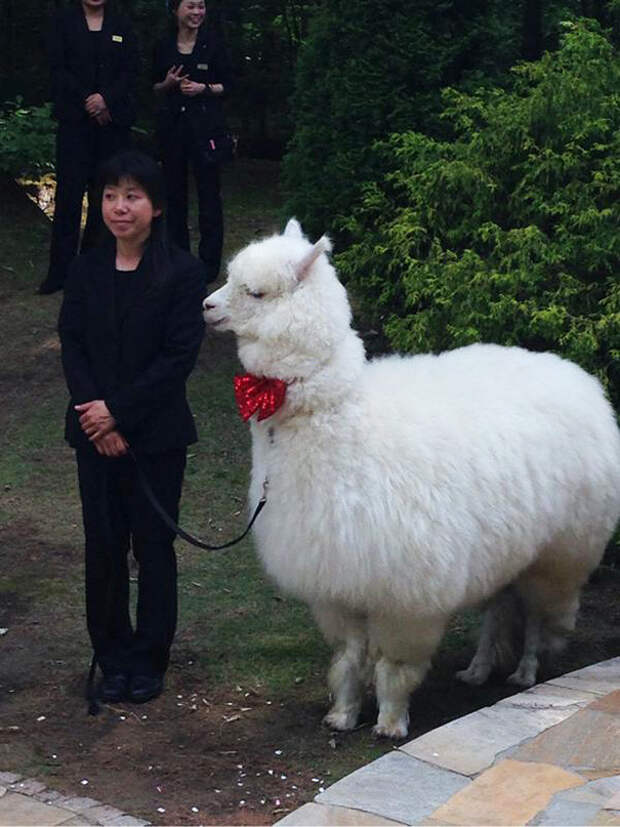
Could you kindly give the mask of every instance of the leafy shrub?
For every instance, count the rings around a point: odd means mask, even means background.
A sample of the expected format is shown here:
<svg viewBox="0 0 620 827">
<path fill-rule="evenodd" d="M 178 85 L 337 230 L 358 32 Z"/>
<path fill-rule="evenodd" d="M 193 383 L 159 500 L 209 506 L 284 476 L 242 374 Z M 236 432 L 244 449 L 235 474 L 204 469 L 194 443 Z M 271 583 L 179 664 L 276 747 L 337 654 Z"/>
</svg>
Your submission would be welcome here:
<svg viewBox="0 0 620 827">
<path fill-rule="evenodd" d="M 53 169 L 55 151 L 55 124 L 51 116 L 51 103 L 46 103 L 40 106 L 24 107 L 22 99 L 18 97 L 15 101 L 6 102 L 0 112 L 0 169 L 14 177 L 39 176 Z"/>
<path fill-rule="evenodd" d="M 541 40 L 555 45 L 558 21 L 579 4 L 572 0 L 553 0 L 541 5 L 518 0 L 508 4 L 499 0 L 361 0 L 331 0 L 320 7 L 298 58 L 293 108 L 295 130 L 284 162 L 284 184 L 287 195 L 286 214 L 295 214 L 312 235 L 341 229 L 341 221 L 360 197 L 362 183 L 382 173 L 376 155 L 371 150 L 373 142 L 396 132 L 414 130 L 438 137 L 442 134 L 440 88 L 450 85 L 465 89 L 502 82 L 521 55 L 524 28 L 541 22 Z M 533 6 L 541 12 L 542 21 L 530 19 Z"/>
<path fill-rule="evenodd" d="M 437 351 L 483 340 L 563 353 L 603 379 L 616 406 L 620 403 L 620 128 L 620 64 L 609 40 L 591 20 L 567 25 L 560 49 L 536 62 L 516 66 L 511 89 L 484 89 L 469 95 L 450 89 L 444 91 L 444 119 L 452 134 L 450 140 L 440 141 L 416 132 L 398 133 L 375 147 L 380 166 L 389 170 L 385 177 L 365 183 L 363 201 L 346 224 L 354 243 L 338 257 L 339 268 L 354 290 L 368 319 L 384 333 L 391 346 L 402 351 Z"/>
</svg>

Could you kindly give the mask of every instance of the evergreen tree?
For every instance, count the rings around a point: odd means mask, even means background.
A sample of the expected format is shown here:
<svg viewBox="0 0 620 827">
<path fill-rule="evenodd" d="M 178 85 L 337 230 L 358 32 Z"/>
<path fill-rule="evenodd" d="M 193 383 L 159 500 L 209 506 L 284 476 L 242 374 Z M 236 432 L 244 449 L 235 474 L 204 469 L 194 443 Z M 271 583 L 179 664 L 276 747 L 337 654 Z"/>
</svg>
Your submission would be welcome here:
<svg viewBox="0 0 620 827">
<path fill-rule="evenodd" d="M 482 90 L 472 95 L 447 89 L 443 116 L 452 138 L 439 141 L 415 131 L 393 136 L 376 149 L 387 175 L 364 185 L 364 197 L 346 226 L 354 243 L 337 259 L 342 272 L 371 322 L 385 333 L 391 347 L 405 352 L 438 351 L 478 341 L 519 345 L 563 354 L 599 376 L 606 385 L 616 407 L 620 409 L 620 157 L 620 62 L 612 44 L 593 20 L 567 25 L 560 51 L 545 54 L 540 61 L 517 66 L 512 89 Z"/>
<path fill-rule="evenodd" d="M 373 142 L 395 132 L 413 129 L 434 136 L 442 135 L 440 89 L 448 84 L 470 89 L 502 82 L 510 66 L 528 50 L 528 56 L 538 56 L 544 41 L 553 43 L 559 19 L 577 9 L 577 0 L 520 0 L 512 5 L 495 0 L 327 0 L 315 17 L 298 62 L 293 109 L 294 134 L 283 166 L 288 214 L 296 214 L 311 234 L 342 228 L 342 221 L 359 197 L 361 181 L 382 174 L 372 149 Z"/>
</svg>

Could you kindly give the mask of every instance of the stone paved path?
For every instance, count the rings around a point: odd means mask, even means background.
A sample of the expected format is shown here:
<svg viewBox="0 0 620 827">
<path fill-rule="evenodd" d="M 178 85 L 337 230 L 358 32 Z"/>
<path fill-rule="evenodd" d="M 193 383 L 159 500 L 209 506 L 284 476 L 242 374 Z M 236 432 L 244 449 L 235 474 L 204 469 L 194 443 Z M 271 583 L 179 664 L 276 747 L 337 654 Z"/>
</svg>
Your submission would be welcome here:
<svg viewBox="0 0 620 827">
<path fill-rule="evenodd" d="M 135 825 L 145 827 L 150 823 L 131 816 L 116 808 L 87 797 L 71 796 L 64 796 L 47 788 L 43 783 L 8 772 L 0 772 L 0 827 L 52 827 L 56 825 Z"/>
<path fill-rule="evenodd" d="M 449 723 L 419 737 L 335 783 L 313 801 L 278 821 L 277 825 L 433 825 L 586 825 L 620 825 L 620 657 L 561 676 Z"/>
<path fill-rule="evenodd" d="M 565 825 L 620 826 L 620 656 L 565 675 L 446 724 L 406 744 L 335 783 L 313 801 L 278 821 L 277 825 L 331 825 L 428 825 L 432 827 L 462 825 Z M 90 798 L 62 796 L 35 780 L 0 771 L 0 827 L 37 825 L 148 825 L 144 821 Z"/>
</svg>

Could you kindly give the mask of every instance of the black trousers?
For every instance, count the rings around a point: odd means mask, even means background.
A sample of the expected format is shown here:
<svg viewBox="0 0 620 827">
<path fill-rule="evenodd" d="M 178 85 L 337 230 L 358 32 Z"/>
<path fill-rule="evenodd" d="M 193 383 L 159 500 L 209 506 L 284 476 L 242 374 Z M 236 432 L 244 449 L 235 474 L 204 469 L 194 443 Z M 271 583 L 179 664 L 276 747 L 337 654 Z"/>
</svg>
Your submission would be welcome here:
<svg viewBox="0 0 620 827">
<path fill-rule="evenodd" d="M 96 174 L 99 164 L 117 152 L 130 146 L 129 128 L 113 125 L 99 126 L 93 120 L 86 120 L 75 123 L 59 122 L 56 139 L 56 183 L 55 206 L 47 281 L 58 288 L 64 283 L 70 262 L 78 252 L 83 198 L 84 192 L 88 190 L 88 208 L 87 219 L 81 245 L 82 252 L 97 244 L 102 233 L 101 207 L 95 190 Z"/>
<path fill-rule="evenodd" d="M 200 235 L 198 254 L 206 266 L 207 282 L 217 279 L 221 263 L 224 228 L 219 165 L 207 163 L 204 154 L 200 150 L 201 139 L 195 133 L 195 128 L 186 114 L 181 113 L 176 121 L 160 132 L 160 146 L 168 200 L 167 223 L 170 238 L 182 249 L 191 250 L 188 226 L 188 170 L 191 163 L 195 179 L 198 201 L 198 219 Z"/>
<path fill-rule="evenodd" d="M 105 458 L 89 448 L 76 452 L 85 534 L 85 575 L 87 626 L 93 647 L 103 672 L 107 674 L 122 672 L 144 675 L 163 674 L 167 668 L 170 649 L 176 629 L 177 611 L 176 558 L 173 546 L 174 535 L 155 512 L 141 488 L 134 463 L 130 457 Z M 159 501 L 176 522 L 187 454 L 184 448 L 151 455 L 139 455 L 138 461 Z M 130 620 L 128 554 L 130 547 L 138 563 L 138 589 L 135 631 Z"/>
</svg>

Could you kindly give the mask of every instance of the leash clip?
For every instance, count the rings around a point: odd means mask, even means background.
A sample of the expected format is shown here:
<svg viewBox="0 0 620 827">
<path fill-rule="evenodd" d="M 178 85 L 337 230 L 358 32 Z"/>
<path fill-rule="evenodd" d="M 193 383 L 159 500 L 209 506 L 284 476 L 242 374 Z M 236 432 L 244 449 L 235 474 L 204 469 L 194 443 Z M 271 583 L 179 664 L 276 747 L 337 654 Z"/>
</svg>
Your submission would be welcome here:
<svg viewBox="0 0 620 827">
<path fill-rule="evenodd" d="M 266 476 L 263 482 L 262 493 L 262 494 L 261 498 L 259 502 L 263 504 L 267 502 L 267 496 L 269 484 L 269 480 Z"/>
</svg>

